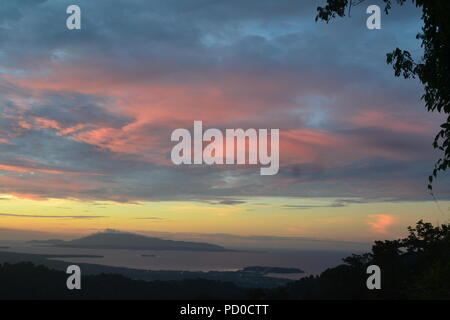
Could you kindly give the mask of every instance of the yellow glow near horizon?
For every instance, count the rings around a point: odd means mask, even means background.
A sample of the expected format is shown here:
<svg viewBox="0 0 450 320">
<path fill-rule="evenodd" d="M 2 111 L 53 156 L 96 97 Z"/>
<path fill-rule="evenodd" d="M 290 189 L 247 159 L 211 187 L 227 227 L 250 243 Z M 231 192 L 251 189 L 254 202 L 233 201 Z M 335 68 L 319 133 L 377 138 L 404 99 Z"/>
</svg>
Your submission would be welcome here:
<svg viewBox="0 0 450 320">
<path fill-rule="evenodd" d="M 284 198 L 248 198 L 239 203 L 232 205 L 217 204 L 212 202 L 179 201 L 120 203 L 103 201 L 87 202 L 74 199 L 51 199 L 39 201 L 19 198 L 8 195 L 0 195 L 2 207 L 0 214 L 0 229 L 10 229 L 42 231 L 54 233 L 83 235 L 108 228 L 133 232 L 145 232 L 152 231 L 178 233 L 226 233 L 246 236 L 253 235 L 308 237 L 342 240 L 370 240 L 384 238 L 393 238 L 403 235 L 408 225 L 413 225 L 421 219 L 435 223 L 444 223 L 449 221 L 449 215 L 444 212 L 433 202 L 376 202 L 368 203 L 348 202 L 344 204 L 335 198 L 314 198 L 306 199 Z M 444 208 L 449 207 L 449 202 L 443 202 L 439 205 Z"/>
</svg>

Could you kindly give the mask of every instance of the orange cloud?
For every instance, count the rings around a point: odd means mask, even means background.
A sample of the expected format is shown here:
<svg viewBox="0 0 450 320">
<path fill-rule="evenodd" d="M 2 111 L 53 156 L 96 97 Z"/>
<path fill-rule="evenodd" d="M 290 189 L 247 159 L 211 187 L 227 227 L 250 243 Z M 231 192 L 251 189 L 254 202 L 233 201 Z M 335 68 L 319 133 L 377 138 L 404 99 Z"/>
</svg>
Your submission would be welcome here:
<svg viewBox="0 0 450 320">
<path fill-rule="evenodd" d="M 395 220 L 393 216 L 385 214 L 377 214 L 375 215 L 370 215 L 368 216 L 369 220 L 368 223 L 371 228 L 372 231 L 376 233 L 385 234 L 390 226 L 394 224 L 394 220 Z"/>
</svg>

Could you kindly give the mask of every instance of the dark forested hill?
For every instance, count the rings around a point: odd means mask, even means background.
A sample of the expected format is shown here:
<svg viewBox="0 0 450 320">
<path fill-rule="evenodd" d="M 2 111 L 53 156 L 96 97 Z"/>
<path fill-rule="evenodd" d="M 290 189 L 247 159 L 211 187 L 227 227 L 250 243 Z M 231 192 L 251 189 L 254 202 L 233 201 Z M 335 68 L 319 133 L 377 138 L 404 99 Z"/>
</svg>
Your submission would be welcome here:
<svg viewBox="0 0 450 320">
<path fill-rule="evenodd" d="M 81 290 L 67 290 L 66 281 L 68 276 L 65 272 L 49 269 L 43 266 L 37 266 L 31 263 L 6 264 L 0 265 L 0 299 L 150 299 L 154 300 L 161 299 L 167 300 L 180 299 L 239 299 L 245 297 L 245 290 L 231 283 L 199 279 L 172 281 L 155 281 L 149 282 L 141 280 L 132 280 L 120 275 L 109 274 L 91 275 L 83 276 Z"/>
</svg>

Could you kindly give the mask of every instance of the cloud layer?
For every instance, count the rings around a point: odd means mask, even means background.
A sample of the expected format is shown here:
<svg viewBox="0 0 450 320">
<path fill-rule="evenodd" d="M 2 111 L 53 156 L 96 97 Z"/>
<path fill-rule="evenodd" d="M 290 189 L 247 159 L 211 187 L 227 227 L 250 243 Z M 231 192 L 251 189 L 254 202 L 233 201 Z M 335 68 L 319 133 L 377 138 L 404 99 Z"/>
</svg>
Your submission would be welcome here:
<svg viewBox="0 0 450 320">
<path fill-rule="evenodd" d="M 394 78 L 389 66 L 385 65 L 385 54 L 398 46 L 420 54 L 414 35 L 420 28 L 418 12 L 410 6 L 384 18 L 382 31 L 371 32 L 365 28 L 365 8 L 357 7 L 352 18 L 335 21 L 330 25 L 314 22 L 316 4 L 292 0 L 234 1 L 169 0 L 137 1 L 76 1 L 82 10 L 82 31 L 68 31 L 65 27 L 67 1 L 10 1 L 0 4 L 0 161 L 0 192 L 34 199 L 57 198 L 75 198 L 85 200 L 142 201 L 179 200 L 216 200 L 220 204 L 231 205 L 239 203 L 240 198 L 256 196 L 328 197 L 357 197 L 376 200 L 383 199 L 418 200 L 427 199 L 426 179 L 435 157 L 430 143 L 441 119 L 426 112 L 420 100 L 422 90 L 417 83 Z M 219 128 L 279 128 L 281 132 L 280 173 L 274 177 L 261 177 L 254 167 L 176 167 L 170 163 L 170 132 L 179 127 L 191 128 L 194 120 L 202 120 L 205 126 Z M 448 178 L 443 177 L 436 187 L 437 194 L 449 195 Z"/>
</svg>

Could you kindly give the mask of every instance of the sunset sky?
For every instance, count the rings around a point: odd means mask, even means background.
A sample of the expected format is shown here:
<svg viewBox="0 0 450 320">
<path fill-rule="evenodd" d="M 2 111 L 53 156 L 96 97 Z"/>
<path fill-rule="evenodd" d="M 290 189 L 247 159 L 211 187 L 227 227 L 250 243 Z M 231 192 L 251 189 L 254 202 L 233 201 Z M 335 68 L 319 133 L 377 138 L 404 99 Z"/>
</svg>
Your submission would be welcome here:
<svg viewBox="0 0 450 320">
<path fill-rule="evenodd" d="M 444 115 L 428 113 L 420 100 L 423 90 L 418 81 L 395 78 L 391 66 L 386 65 L 386 54 L 397 47 L 410 50 L 414 57 L 420 57 L 421 47 L 415 36 L 420 29 L 420 12 L 411 6 L 383 15 L 382 30 L 369 31 L 366 27 L 366 6 L 354 7 L 351 18 L 338 19 L 327 24 L 314 21 L 316 8 L 325 1 L 273 0 L 218 1 L 191 0 L 23 0 L 0 2 L 0 240 L 5 230 L 30 230 L 71 235 L 85 234 L 108 228 L 134 232 L 215 233 L 247 236 L 256 235 L 362 241 L 397 237 L 404 233 L 405 228 L 422 218 L 433 223 L 449 221 L 450 207 L 450 174 L 442 174 L 434 185 L 436 201 L 427 192 L 427 178 L 438 155 L 432 148 L 432 142 Z M 170 161 L 171 133 L 176 128 L 192 128 L 194 120 L 202 120 L 205 128 L 280 128 L 280 172 L 274 176 L 261 176 L 255 166 L 176 166 Z M 66 27 L 66 7 L 72 4 L 80 5 L 82 14 L 82 29 L 69 31 Z"/>
</svg>

